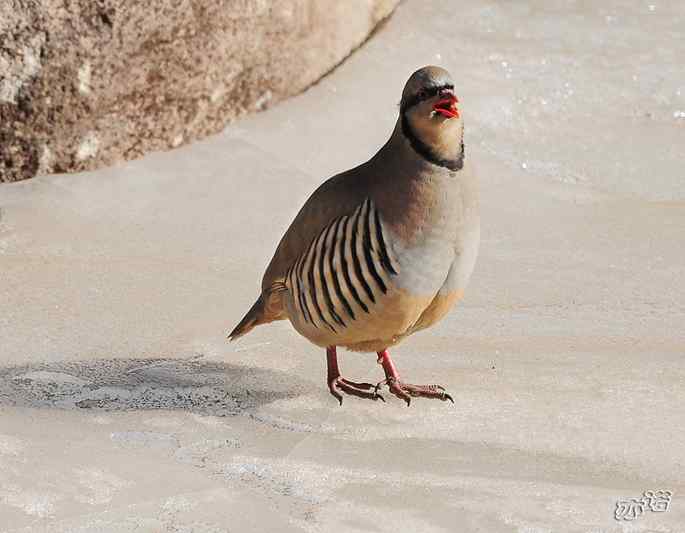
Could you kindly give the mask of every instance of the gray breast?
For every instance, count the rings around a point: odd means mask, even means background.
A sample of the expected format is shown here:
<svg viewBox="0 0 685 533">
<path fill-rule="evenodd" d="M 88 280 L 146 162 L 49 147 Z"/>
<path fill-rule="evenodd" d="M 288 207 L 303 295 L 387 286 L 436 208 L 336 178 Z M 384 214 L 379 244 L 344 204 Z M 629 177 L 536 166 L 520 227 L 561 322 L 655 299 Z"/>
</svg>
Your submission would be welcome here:
<svg viewBox="0 0 685 533">
<path fill-rule="evenodd" d="M 396 281 L 397 286 L 417 296 L 433 296 L 447 283 L 449 290 L 464 289 L 474 266 L 479 240 L 479 224 L 477 189 L 475 182 L 470 173 L 461 172 L 458 177 L 447 176 L 433 178 L 433 185 L 437 191 L 425 211 L 424 218 L 418 225 L 417 234 L 410 240 L 395 239 L 390 233 L 401 272 Z"/>
</svg>

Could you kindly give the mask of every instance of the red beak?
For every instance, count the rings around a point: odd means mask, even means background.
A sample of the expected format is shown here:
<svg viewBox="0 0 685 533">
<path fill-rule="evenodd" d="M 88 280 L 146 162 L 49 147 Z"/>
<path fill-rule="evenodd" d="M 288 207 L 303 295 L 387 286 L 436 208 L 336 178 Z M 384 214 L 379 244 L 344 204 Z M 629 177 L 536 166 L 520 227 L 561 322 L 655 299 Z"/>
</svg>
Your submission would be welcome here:
<svg viewBox="0 0 685 533">
<path fill-rule="evenodd" d="M 458 118 L 460 115 L 456 105 L 459 100 L 454 94 L 450 93 L 444 93 L 438 102 L 434 104 L 433 109 L 436 113 L 438 113 L 447 118 Z"/>
</svg>

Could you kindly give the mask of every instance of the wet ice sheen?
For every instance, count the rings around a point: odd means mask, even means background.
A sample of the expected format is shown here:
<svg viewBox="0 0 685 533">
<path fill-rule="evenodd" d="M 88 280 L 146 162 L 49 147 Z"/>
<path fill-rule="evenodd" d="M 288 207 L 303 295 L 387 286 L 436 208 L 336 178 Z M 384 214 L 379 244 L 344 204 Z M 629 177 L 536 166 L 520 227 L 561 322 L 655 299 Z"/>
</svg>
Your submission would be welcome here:
<svg viewBox="0 0 685 533">
<path fill-rule="evenodd" d="M 373 39 L 330 76 L 303 95 L 233 125 L 207 141 L 89 174 L 44 177 L 0 188 L 0 532 L 259 531 L 388 531 L 522 533 L 677 532 L 685 524 L 683 450 L 685 291 L 683 280 L 685 87 L 683 77 L 685 6 L 680 2 L 607 1 L 445 2 L 407 0 Z M 415 401 L 410 408 L 390 397 L 387 405 L 348 398 L 342 408 L 327 394 L 323 353 L 297 336 L 286 322 L 259 328 L 238 343 L 227 345 L 224 335 L 255 299 L 262 271 L 287 224 L 311 190 L 327 176 L 365 160 L 384 142 L 394 123 L 402 84 L 417 66 L 437 62 L 452 70 L 466 123 L 466 152 L 482 179 L 483 240 L 480 259 L 463 304 L 435 328 L 412 337 L 393 354 L 402 375 L 417 382 L 440 381 L 450 390 L 456 405 Z M 667 513 L 651 513 L 622 528 L 612 517 L 617 500 L 660 489 L 674 490 L 674 504 Z M 374 357 L 341 353 L 344 375 L 366 382 L 383 379 Z"/>
</svg>

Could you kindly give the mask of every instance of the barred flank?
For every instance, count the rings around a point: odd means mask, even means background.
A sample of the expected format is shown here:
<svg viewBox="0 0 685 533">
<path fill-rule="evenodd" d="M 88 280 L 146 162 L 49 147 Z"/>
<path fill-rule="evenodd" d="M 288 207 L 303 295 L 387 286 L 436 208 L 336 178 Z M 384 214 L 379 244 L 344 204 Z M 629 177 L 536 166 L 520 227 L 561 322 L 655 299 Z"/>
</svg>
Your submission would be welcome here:
<svg viewBox="0 0 685 533">
<path fill-rule="evenodd" d="M 286 286 L 291 292 L 295 308 L 301 320 L 318 328 L 327 328 L 335 332 L 348 326 L 350 321 L 356 320 L 360 312 L 368 313 L 379 296 L 387 292 L 390 278 L 398 272 L 387 245 L 380 215 L 370 199 L 366 199 L 352 214 L 337 218 L 324 228 L 286 273 Z"/>
</svg>

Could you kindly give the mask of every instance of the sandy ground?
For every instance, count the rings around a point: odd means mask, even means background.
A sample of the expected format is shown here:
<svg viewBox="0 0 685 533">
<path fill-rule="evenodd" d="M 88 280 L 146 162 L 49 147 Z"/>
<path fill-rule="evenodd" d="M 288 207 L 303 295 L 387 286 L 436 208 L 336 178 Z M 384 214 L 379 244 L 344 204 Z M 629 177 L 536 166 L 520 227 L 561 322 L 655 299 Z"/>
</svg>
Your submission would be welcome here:
<svg viewBox="0 0 685 533">
<path fill-rule="evenodd" d="M 337 71 L 300 97 L 235 125 L 206 142 L 94 173 L 46 177 L 0 187 L 0 532 L 98 532 L 387 531 L 521 533 L 685 532 L 685 174 L 685 81 L 683 74 L 685 7 L 679 2 L 495 2 L 477 1 L 458 11 L 445 2 L 407 1 L 376 36 Z M 370 157 L 392 129 L 403 82 L 414 69 L 429 62 L 452 70 L 467 123 L 467 151 L 482 179 L 483 239 L 479 263 L 464 303 L 436 328 L 412 337 L 394 351 L 400 371 L 413 382 L 443 382 L 454 396 L 455 404 L 416 400 L 409 409 L 394 397 L 384 404 L 348 398 L 341 409 L 324 388 L 325 354 L 296 335 L 287 322 L 260 328 L 236 344 L 223 339 L 256 297 L 261 274 L 284 228 L 311 190 L 326 177 Z M 629 521 L 613 519 L 617 501 L 654 488 L 674 491 L 670 508 Z M 342 354 L 342 368 L 351 379 L 380 380 L 381 372 L 372 355 Z"/>
</svg>

